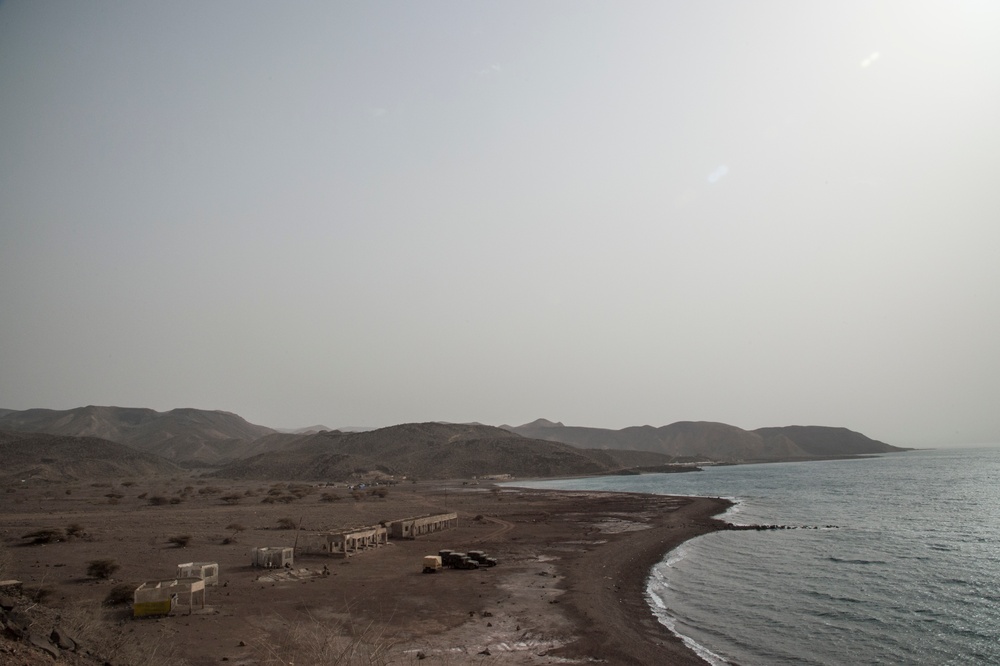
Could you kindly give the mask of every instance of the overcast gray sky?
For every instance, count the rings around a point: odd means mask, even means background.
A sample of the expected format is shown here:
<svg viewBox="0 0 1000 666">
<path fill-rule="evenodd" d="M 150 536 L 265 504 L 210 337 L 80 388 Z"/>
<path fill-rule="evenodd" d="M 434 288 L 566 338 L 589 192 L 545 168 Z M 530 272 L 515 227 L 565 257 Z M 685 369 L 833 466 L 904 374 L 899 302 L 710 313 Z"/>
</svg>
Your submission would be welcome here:
<svg viewBox="0 0 1000 666">
<path fill-rule="evenodd" d="M 223 409 L 269 427 L 375 425 L 432 420 L 519 424 L 539 417 L 598 428 L 712 419 L 747 428 L 794 424 L 841 425 L 900 446 L 1000 440 L 1000 2 L 981 2 L 197 2 L 5 2 L 0 5 L 0 407 L 66 409 L 83 405 Z"/>
</svg>

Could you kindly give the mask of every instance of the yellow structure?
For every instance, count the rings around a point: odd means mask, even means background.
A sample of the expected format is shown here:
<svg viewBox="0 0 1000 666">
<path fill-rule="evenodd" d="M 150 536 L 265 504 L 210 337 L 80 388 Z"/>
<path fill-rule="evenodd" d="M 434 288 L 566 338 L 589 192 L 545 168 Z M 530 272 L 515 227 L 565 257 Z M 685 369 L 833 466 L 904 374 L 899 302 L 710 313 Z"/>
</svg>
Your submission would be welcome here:
<svg viewBox="0 0 1000 666">
<path fill-rule="evenodd" d="M 185 606 L 190 614 L 196 608 L 205 608 L 205 581 L 199 578 L 180 578 L 145 582 L 134 591 L 133 617 L 142 617 L 168 615 L 177 610 L 182 610 Z"/>
</svg>

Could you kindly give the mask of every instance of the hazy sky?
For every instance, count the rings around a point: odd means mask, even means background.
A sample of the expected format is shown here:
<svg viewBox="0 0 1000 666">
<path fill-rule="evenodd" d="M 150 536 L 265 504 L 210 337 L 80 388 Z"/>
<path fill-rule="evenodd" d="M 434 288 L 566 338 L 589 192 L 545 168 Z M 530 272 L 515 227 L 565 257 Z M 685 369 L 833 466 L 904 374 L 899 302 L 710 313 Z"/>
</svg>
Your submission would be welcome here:
<svg viewBox="0 0 1000 666">
<path fill-rule="evenodd" d="M 270 427 L 382 425 L 432 420 L 519 424 L 539 417 L 598 428 L 712 419 L 747 428 L 795 424 L 842 425 L 899 446 L 1000 440 L 1000 2 L 462 2 L 38 2 L 0 3 L 0 407 L 66 409 L 83 405 L 223 409 Z"/>
</svg>

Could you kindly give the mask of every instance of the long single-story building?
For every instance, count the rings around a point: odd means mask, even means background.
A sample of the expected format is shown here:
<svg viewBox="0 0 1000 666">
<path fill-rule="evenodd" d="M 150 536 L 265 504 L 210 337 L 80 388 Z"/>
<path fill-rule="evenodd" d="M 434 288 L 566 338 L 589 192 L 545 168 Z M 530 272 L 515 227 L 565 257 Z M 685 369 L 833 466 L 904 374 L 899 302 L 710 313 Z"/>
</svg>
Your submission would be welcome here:
<svg viewBox="0 0 1000 666">
<path fill-rule="evenodd" d="M 457 526 L 457 513 L 444 513 L 408 518 L 389 522 L 389 533 L 392 538 L 413 539 L 417 537 Z"/>
<path fill-rule="evenodd" d="M 362 550 L 379 547 L 388 544 L 388 529 L 381 525 L 355 528 L 341 532 L 313 533 L 300 537 L 299 553 L 318 554 L 324 554 L 334 557 L 348 557 Z"/>
</svg>

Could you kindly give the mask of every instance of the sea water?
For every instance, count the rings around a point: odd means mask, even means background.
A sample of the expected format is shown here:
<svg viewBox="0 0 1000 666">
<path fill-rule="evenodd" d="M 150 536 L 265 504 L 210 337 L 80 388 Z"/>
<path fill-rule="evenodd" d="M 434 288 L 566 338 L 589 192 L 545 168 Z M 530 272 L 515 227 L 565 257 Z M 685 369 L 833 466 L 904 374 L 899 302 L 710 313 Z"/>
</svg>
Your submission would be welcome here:
<svg viewBox="0 0 1000 666">
<path fill-rule="evenodd" d="M 652 570 L 648 588 L 650 605 L 661 620 L 709 662 L 746 664 L 1000 664 L 1000 445 L 986 447 L 915 451 L 861 459 L 710 467 L 701 472 L 596 478 L 519 484 L 540 487 L 728 497 L 737 503 L 723 518 L 737 524 L 780 524 L 799 528 L 787 530 L 714 532 L 687 542 Z"/>
</svg>

